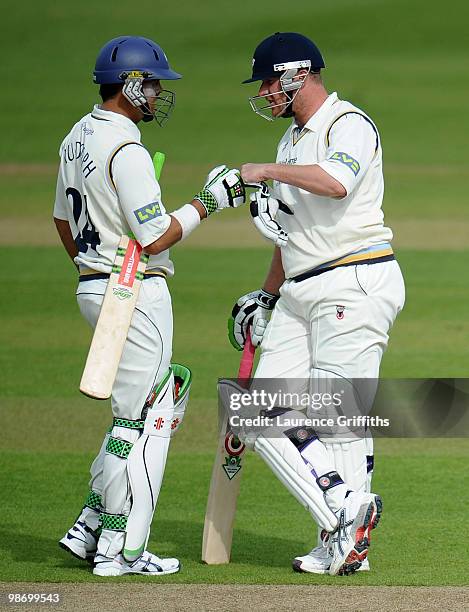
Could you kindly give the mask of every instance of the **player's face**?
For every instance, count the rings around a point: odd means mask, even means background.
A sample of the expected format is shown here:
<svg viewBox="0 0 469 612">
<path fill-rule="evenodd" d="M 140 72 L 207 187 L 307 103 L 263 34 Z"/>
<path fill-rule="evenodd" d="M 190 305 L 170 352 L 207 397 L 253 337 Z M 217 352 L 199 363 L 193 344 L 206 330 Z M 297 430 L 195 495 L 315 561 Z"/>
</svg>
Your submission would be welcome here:
<svg viewBox="0 0 469 612">
<path fill-rule="evenodd" d="M 154 114 L 157 98 L 157 96 L 161 93 L 162 89 L 161 85 L 159 80 L 148 80 L 143 83 L 143 91 L 147 100 L 150 111 Z"/>
<path fill-rule="evenodd" d="M 283 93 L 280 82 L 280 78 L 272 78 L 263 81 L 259 89 L 259 96 L 266 96 L 266 99 L 271 107 L 271 112 L 273 117 L 281 115 L 285 109 L 284 105 L 287 100 L 287 96 Z"/>
</svg>

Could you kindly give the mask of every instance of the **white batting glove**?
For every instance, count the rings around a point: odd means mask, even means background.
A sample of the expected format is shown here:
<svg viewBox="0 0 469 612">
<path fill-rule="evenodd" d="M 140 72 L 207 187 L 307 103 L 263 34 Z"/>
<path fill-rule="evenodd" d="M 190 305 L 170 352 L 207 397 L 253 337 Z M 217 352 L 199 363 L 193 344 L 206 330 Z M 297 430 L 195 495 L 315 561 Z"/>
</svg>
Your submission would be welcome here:
<svg viewBox="0 0 469 612">
<path fill-rule="evenodd" d="M 282 228 L 275 218 L 278 211 L 281 207 L 281 203 L 278 199 L 271 197 L 266 183 L 261 183 L 261 188 L 250 196 L 250 210 L 255 226 L 264 237 L 279 247 L 284 247 L 288 241 L 288 234 Z"/>
<path fill-rule="evenodd" d="M 230 169 L 225 165 L 214 168 L 208 175 L 207 180 L 202 191 L 195 195 L 194 199 L 198 199 L 207 211 L 207 216 L 216 211 L 219 211 L 224 208 L 237 207 L 245 203 L 246 199 L 245 187 L 240 175 L 239 169 Z"/>
<path fill-rule="evenodd" d="M 258 346 L 262 340 L 272 312 L 279 297 L 264 290 L 260 289 L 249 293 L 239 298 L 232 310 L 232 314 L 228 322 L 229 339 L 232 346 L 238 350 L 242 350 L 246 341 L 247 328 L 250 327 L 251 339 L 253 345 Z"/>
<path fill-rule="evenodd" d="M 212 169 L 207 176 L 205 182 L 205 186 L 212 182 L 220 173 L 227 169 L 228 169 L 226 165 L 219 165 Z"/>
</svg>

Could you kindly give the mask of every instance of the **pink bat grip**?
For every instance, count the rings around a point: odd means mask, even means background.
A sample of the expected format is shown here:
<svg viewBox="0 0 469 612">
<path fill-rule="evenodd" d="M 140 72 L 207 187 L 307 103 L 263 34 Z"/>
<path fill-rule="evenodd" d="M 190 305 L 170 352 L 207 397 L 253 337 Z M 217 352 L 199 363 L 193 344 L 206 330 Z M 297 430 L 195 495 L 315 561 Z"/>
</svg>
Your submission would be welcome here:
<svg viewBox="0 0 469 612">
<path fill-rule="evenodd" d="M 243 351 L 240 363 L 238 375 L 238 379 L 246 379 L 250 378 L 252 371 L 254 361 L 255 349 L 252 343 L 249 328 L 247 331 L 246 340 Z"/>
</svg>

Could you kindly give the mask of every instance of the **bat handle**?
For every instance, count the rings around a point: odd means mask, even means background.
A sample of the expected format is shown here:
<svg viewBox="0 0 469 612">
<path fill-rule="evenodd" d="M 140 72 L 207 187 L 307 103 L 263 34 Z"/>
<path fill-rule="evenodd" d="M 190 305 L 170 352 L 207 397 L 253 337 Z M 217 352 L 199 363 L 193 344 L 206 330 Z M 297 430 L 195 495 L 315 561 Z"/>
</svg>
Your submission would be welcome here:
<svg viewBox="0 0 469 612">
<path fill-rule="evenodd" d="M 254 361 L 255 348 L 252 343 L 250 331 L 248 327 L 246 335 L 246 339 L 240 363 L 238 374 L 238 379 L 247 379 L 251 377 L 252 370 Z"/>
</svg>

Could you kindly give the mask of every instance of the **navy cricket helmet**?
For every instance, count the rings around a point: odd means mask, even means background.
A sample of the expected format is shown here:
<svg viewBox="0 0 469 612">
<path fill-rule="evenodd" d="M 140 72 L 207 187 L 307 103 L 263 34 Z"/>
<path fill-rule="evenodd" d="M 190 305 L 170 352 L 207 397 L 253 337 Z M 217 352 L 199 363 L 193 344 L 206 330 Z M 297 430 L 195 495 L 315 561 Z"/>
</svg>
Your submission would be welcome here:
<svg viewBox="0 0 469 612">
<path fill-rule="evenodd" d="M 278 32 L 263 40 L 257 47 L 254 53 L 252 67 L 252 77 L 243 81 L 244 84 L 280 76 L 278 72 L 282 70 L 282 65 L 291 62 L 297 62 L 309 60 L 311 72 L 317 72 L 326 66 L 320 51 L 314 43 L 304 35 L 298 33 L 288 32 L 283 33 Z"/>
<path fill-rule="evenodd" d="M 143 73 L 145 79 L 160 80 L 172 80 L 181 79 L 181 75 L 170 68 L 168 60 L 162 48 L 152 40 L 143 37 L 133 36 L 120 36 L 109 41 L 99 52 L 93 74 L 93 81 L 98 84 L 112 84 L 123 83 L 131 71 L 139 71 Z"/>
</svg>

